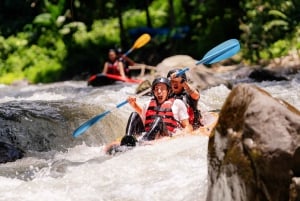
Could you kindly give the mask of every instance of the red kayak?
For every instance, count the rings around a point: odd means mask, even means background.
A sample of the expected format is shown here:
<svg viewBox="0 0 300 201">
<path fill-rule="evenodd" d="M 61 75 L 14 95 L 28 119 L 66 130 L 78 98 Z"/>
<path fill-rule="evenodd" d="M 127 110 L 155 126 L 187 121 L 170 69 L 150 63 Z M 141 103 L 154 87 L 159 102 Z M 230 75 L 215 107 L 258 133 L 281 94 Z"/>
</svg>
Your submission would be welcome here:
<svg viewBox="0 0 300 201">
<path fill-rule="evenodd" d="M 88 85 L 95 86 L 101 86 L 114 84 L 116 81 L 120 81 L 128 83 L 140 83 L 143 81 L 138 79 L 124 78 L 118 75 L 108 74 L 103 74 L 99 73 L 99 74 L 92 75 L 88 80 Z"/>
</svg>

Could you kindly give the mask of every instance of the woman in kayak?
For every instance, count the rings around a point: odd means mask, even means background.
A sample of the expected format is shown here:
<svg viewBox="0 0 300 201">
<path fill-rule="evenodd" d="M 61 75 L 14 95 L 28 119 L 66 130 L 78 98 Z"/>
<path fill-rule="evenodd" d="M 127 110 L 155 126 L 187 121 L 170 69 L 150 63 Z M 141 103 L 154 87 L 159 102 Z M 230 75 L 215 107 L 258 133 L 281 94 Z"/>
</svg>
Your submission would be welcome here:
<svg viewBox="0 0 300 201">
<path fill-rule="evenodd" d="M 176 75 L 179 70 L 180 69 L 173 69 L 168 72 L 167 77 L 171 80 L 171 84 L 172 92 L 171 96 L 177 99 L 179 99 L 183 101 L 186 105 L 188 109 L 189 117 L 189 121 L 191 125 L 192 125 L 194 130 L 200 127 L 201 126 L 203 126 L 201 113 L 197 106 L 200 98 L 200 93 L 196 90 L 192 89 L 192 88 L 187 82 L 187 78 L 185 72 L 181 75 L 177 76 Z"/>
<path fill-rule="evenodd" d="M 135 146 L 137 141 L 135 136 L 142 136 L 142 140 L 147 141 L 157 139 L 164 136 L 171 136 L 179 129 L 184 128 L 188 132 L 192 131 L 192 127 L 189 123 L 189 116 L 184 102 L 178 99 L 170 98 L 169 97 L 171 90 L 171 85 L 169 79 L 162 77 L 155 79 L 152 83 L 152 92 L 154 97 L 145 104 L 144 107 L 139 106 L 136 101 L 136 97 L 131 96 L 127 99 L 129 103 L 135 110 L 130 116 L 127 123 L 126 132 L 125 136 L 121 139 L 121 145 L 131 146 Z"/>
<path fill-rule="evenodd" d="M 117 48 L 116 50 L 118 58 L 120 59 L 118 60 L 122 62 L 124 67 L 125 75 L 130 78 L 131 77 L 131 73 L 129 67 L 130 66 L 134 66 L 135 64 L 135 62 L 127 56 L 124 54 L 123 53 L 121 48 Z"/>
<path fill-rule="evenodd" d="M 109 74 L 118 75 L 122 77 L 122 78 L 126 78 L 124 67 L 124 66 L 123 62 L 119 60 L 116 50 L 112 49 L 110 49 L 108 53 L 108 62 L 107 60 L 104 64 L 104 68 L 103 69 L 102 74 Z"/>
</svg>

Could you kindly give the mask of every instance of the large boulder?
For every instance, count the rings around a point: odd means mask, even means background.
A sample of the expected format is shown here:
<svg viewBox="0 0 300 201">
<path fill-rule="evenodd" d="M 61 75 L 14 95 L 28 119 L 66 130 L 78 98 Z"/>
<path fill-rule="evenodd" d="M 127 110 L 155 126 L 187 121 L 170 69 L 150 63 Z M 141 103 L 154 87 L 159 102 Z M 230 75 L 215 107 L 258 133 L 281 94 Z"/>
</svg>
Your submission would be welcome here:
<svg viewBox="0 0 300 201">
<path fill-rule="evenodd" d="M 189 56 L 185 55 L 176 55 L 167 58 L 157 65 L 157 74 L 161 76 L 167 76 L 168 71 L 175 68 L 182 69 L 188 67 L 189 69 L 186 73 L 187 76 L 191 85 L 200 90 L 206 89 L 211 87 L 213 86 L 217 86 L 221 84 L 226 84 L 227 86 L 228 82 L 221 78 L 216 76 L 215 75 L 213 70 L 209 68 L 204 65 L 196 65 L 196 60 Z"/>
<path fill-rule="evenodd" d="M 233 88 L 226 100 L 221 110 L 215 134 L 209 140 L 208 154 L 209 172 L 209 183 L 207 201 L 222 201 L 229 200 L 258 201 L 280 201 L 284 200 L 289 201 L 300 200 L 300 116 L 300 112 L 292 106 L 282 100 L 275 99 L 265 91 L 253 85 L 245 84 L 239 84 Z"/>
</svg>

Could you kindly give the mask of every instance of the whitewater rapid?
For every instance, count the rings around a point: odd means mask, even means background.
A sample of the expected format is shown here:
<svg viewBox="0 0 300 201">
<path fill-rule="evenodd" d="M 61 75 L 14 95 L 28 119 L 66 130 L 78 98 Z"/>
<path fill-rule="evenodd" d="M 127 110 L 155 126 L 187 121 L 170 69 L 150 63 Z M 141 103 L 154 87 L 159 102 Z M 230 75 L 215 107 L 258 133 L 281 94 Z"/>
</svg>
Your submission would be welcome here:
<svg viewBox="0 0 300 201">
<path fill-rule="evenodd" d="M 65 151 L 31 152 L 25 157 L 15 162 L 0 164 L 0 180 L 2 184 L 0 188 L 0 200 L 29 201 L 37 200 L 42 201 L 91 201 L 95 200 L 112 201 L 124 200 L 132 201 L 173 200 L 202 201 L 206 200 L 207 182 L 207 152 L 208 138 L 204 136 L 189 136 L 160 142 L 154 145 L 138 147 L 123 154 L 112 156 L 104 154 L 103 149 L 105 144 L 98 142 L 93 146 L 82 143 Z M 26 101 L 62 101 L 89 104 L 91 108 L 102 107 L 106 109 L 114 108 L 116 104 L 126 99 L 127 96 L 135 93 L 136 85 L 127 85 L 121 84 L 111 87 L 103 87 L 99 88 L 87 87 L 85 82 L 75 81 L 71 81 L 43 85 L 13 86 L 0 85 L 0 104 L 15 101 L 19 102 Z M 119 136 L 123 135 L 128 117 L 132 110 L 128 104 L 112 113 L 100 122 L 87 133 L 91 138 L 95 135 L 108 135 Z M 255 83 L 276 97 L 282 98 L 300 110 L 299 76 L 288 82 L 269 82 Z M 202 111 L 216 110 L 220 109 L 230 91 L 227 87 L 222 85 L 202 91 L 199 106 Z M 150 97 L 143 97 L 138 100 L 141 104 Z M 89 119 L 79 119 L 82 123 Z M 72 135 L 71 131 L 67 135 Z"/>
</svg>

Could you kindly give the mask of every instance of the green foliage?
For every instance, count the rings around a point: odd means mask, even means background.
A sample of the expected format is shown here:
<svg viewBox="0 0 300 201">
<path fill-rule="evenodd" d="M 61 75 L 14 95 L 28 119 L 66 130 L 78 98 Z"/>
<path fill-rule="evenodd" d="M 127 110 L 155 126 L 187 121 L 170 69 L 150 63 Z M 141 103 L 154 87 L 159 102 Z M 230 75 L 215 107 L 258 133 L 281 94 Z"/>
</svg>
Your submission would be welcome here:
<svg viewBox="0 0 300 201">
<path fill-rule="evenodd" d="M 165 57 L 177 54 L 186 54 L 198 59 L 207 51 L 219 43 L 231 38 L 236 38 L 240 40 L 242 49 L 240 53 L 245 63 L 266 63 L 273 58 L 285 55 L 291 50 L 300 48 L 300 5 L 298 1 L 275 0 L 266 1 L 258 0 L 224 1 L 174 0 L 173 1 L 157 0 L 142 1 L 138 0 L 124 0 L 120 1 L 110 0 L 105 1 L 95 0 L 85 1 L 75 0 L 70 2 L 65 0 L 22 1 L 12 0 L 4 0 L 0 8 L 0 59 L 0 82 L 9 83 L 19 79 L 27 79 L 33 83 L 44 82 L 49 82 L 73 78 L 79 75 L 84 80 L 88 74 L 99 73 L 107 56 L 108 49 L 123 45 L 124 51 L 132 45 L 134 39 L 130 38 L 128 30 L 147 26 L 146 9 L 146 3 L 149 3 L 148 11 L 153 28 L 170 28 L 170 33 L 153 35 L 151 42 L 144 47 L 130 55 L 138 62 L 144 62 L 150 65 L 155 65 Z M 181 38 L 175 38 L 176 28 L 187 25 L 191 30 Z M 119 15 L 121 10 L 124 33 L 120 33 Z M 20 15 L 11 15 L 22 10 Z"/>
<path fill-rule="evenodd" d="M 245 59 L 249 59 L 250 63 L 258 63 L 262 60 L 264 61 L 273 59 L 273 58 L 282 56 L 288 53 L 289 50 L 293 49 L 295 44 L 288 42 L 300 37 L 293 34 L 298 23 L 296 19 L 300 17 L 297 13 L 300 5 L 293 1 L 274 0 L 272 2 L 263 2 L 251 0 L 244 0 L 239 4 L 246 14 L 242 19 L 242 23 L 240 24 L 240 28 L 242 31 L 241 40 L 244 45 L 243 53 Z"/>
<path fill-rule="evenodd" d="M 88 33 L 88 36 L 90 40 L 93 44 L 105 44 L 115 46 L 113 45 L 118 44 L 120 43 L 120 39 L 119 34 L 120 36 L 117 19 L 111 19 L 109 20 L 98 20 L 94 22 L 92 26 L 92 30 Z M 76 38 L 76 33 L 75 36 Z"/>
<path fill-rule="evenodd" d="M 44 13 L 42 14 L 41 14 L 35 17 L 34 21 L 33 19 L 33 24 L 36 24 L 42 26 L 49 26 L 53 25 L 54 22 L 52 17 L 50 13 Z"/>
<path fill-rule="evenodd" d="M 27 79 L 33 83 L 44 82 L 58 81 L 61 73 L 63 69 L 62 62 L 64 59 L 66 53 L 64 43 L 58 38 L 54 38 L 51 36 L 43 35 L 40 39 L 40 45 L 34 45 L 28 46 L 28 41 L 21 38 L 25 36 L 15 37 L 10 37 L 5 41 L 1 41 L 1 46 L 5 48 L 3 48 L 5 54 L 2 54 L 1 57 L 0 82 L 8 84 L 14 81 L 21 79 Z"/>
<path fill-rule="evenodd" d="M 145 13 L 135 9 L 131 9 L 123 14 L 124 26 L 128 29 L 134 28 L 140 26 L 140 27 L 147 26 L 145 15 Z M 118 24 L 117 25 L 118 27 Z"/>
<path fill-rule="evenodd" d="M 291 49 L 290 50 L 291 45 L 289 41 L 287 40 L 279 40 L 268 47 L 270 48 L 265 49 L 260 52 L 260 57 L 262 60 L 263 61 L 267 61 L 271 58 L 277 58 L 282 56 L 283 55 L 287 55 Z"/>
</svg>

